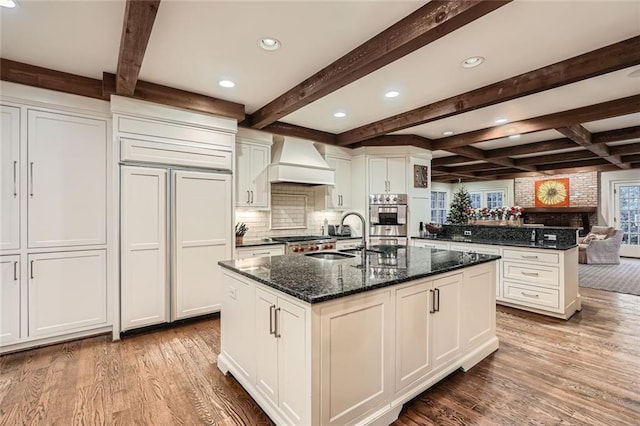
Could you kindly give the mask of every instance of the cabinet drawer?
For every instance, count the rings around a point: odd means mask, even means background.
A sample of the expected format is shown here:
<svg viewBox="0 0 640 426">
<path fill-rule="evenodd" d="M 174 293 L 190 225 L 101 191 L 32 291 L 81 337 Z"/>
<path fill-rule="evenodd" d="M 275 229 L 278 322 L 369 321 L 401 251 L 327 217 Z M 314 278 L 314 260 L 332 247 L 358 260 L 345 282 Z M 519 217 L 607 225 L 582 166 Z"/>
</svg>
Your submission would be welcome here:
<svg viewBox="0 0 640 426">
<path fill-rule="evenodd" d="M 433 241 L 421 240 L 417 239 L 419 240 L 413 240 L 411 241 L 411 245 L 416 247 L 431 248 L 448 250 L 449 248 L 449 243 L 445 242 L 437 242 Z"/>
<path fill-rule="evenodd" d="M 258 247 L 238 248 L 236 252 L 236 259 L 242 259 L 254 257 L 262 257 L 282 255 L 284 254 L 284 248 L 281 244 L 276 246 Z"/>
<path fill-rule="evenodd" d="M 527 285 L 504 281 L 504 301 L 510 301 L 532 307 L 541 308 L 551 308 L 558 309 L 560 304 L 560 299 L 558 290 Z"/>
<path fill-rule="evenodd" d="M 559 269 L 553 266 L 531 265 L 507 261 L 503 261 L 503 275 L 504 279 L 509 279 L 522 282 L 522 281 L 540 285 L 559 286 Z"/>
<path fill-rule="evenodd" d="M 479 253 L 483 254 L 500 255 L 500 249 L 496 247 L 485 247 L 487 246 L 469 244 L 467 245 L 455 244 L 451 243 L 450 250 L 459 251 L 466 251 Z"/>
<path fill-rule="evenodd" d="M 503 259 L 511 259 L 523 261 L 537 262 L 553 264 L 559 264 L 559 253 L 548 252 L 530 251 L 524 250 L 506 249 L 506 247 L 503 251 Z"/>
</svg>

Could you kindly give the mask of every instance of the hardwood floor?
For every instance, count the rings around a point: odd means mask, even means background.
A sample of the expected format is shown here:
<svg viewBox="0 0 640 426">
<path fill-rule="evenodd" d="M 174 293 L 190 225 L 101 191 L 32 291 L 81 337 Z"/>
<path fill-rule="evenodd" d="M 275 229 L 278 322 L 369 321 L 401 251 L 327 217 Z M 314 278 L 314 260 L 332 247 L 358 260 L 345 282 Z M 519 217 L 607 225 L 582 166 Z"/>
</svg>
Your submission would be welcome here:
<svg viewBox="0 0 640 426">
<path fill-rule="evenodd" d="M 395 425 L 636 425 L 640 424 L 640 297 L 582 288 L 583 310 L 567 322 L 498 306 L 497 323 L 501 349 L 466 373 L 456 372 L 407 404 Z M 165 330 L 134 336 L 112 344 L 108 335 L 8 355 L 0 356 L 0 424 L 81 425 L 264 425 L 272 423 L 233 378 L 223 376 L 215 365 L 219 344 L 219 319 L 210 319 Z"/>
</svg>

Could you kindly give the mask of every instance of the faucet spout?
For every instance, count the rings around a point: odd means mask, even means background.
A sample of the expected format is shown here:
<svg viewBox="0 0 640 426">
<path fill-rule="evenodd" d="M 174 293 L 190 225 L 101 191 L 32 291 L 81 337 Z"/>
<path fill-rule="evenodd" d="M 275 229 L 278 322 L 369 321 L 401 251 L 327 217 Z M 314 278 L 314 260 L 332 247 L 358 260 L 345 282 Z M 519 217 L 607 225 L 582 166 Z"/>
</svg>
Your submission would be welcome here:
<svg viewBox="0 0 640 426">
<path fill-rule="evenodd" d="M 366 253 L 366 239 L 365 235 L 366 229 L 366 221 L 364 217 L 359 213 L 354 211 L 350 212 L 348 212 L 344 213 L 341 219 L 340 224 L 341 229 L 343 229 L 344 221 L 348 216 L 353 215 L 357 216 L 360 220 L 362 225 L 362 241 L 361 246 L 363 258 L 364 260 L 364 256 Z"/>
</svg>

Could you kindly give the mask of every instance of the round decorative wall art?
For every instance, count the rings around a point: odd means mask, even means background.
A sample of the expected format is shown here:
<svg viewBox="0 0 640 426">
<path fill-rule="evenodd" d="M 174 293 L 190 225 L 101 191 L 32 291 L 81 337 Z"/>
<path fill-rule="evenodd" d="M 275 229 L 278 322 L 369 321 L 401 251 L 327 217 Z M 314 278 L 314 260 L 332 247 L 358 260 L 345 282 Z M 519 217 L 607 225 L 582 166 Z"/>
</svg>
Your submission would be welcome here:
<svg viewBox="0 0 640 426">
<path fill-rule="evenodd" d="M 536 181 L 535 184 L 535 207 L 541 207 L 549 206 L 558 207 L 569 206 L 569 178 L 558 178 L 560 179 L 555 179 Z"/>
</svg>

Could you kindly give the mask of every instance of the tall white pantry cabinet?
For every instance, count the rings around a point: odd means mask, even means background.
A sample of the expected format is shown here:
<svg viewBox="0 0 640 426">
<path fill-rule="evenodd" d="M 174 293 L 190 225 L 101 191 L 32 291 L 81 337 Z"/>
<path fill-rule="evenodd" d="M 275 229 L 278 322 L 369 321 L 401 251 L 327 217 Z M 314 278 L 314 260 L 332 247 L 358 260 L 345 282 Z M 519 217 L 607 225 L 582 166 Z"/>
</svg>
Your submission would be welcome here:
<svg viewBox="0 0 640 426">
<path fill-rule="evenodd" d="M 109 330 L 108 299 L 108 223 L 110 176 L 109 166 L 111 145 L 109 141 L 110 124 L 104 102 L 91 100 L 75 102 L 70 95 L 60 95 L 61 105 L 33 100 L 32 94 L 44 99 L 43 90 L 3 84 L 1 115 L 0 189 L 0 347 L 2 352 L 87 334 Z M 58 97 L 47 92 L 47 101 Z"/>
<path fill-rule="evenodd" d="M 112 97 L 112 110 L 114 114 L 114 137 L 120 149 L 120 332 L 219 311 L 221 302 L 221 273 L 217 265 L 218 260 L 232 259 L 232 160 L 235 141 L 236 121 L 197 114 L 125 98 Z"/>
</svg>

